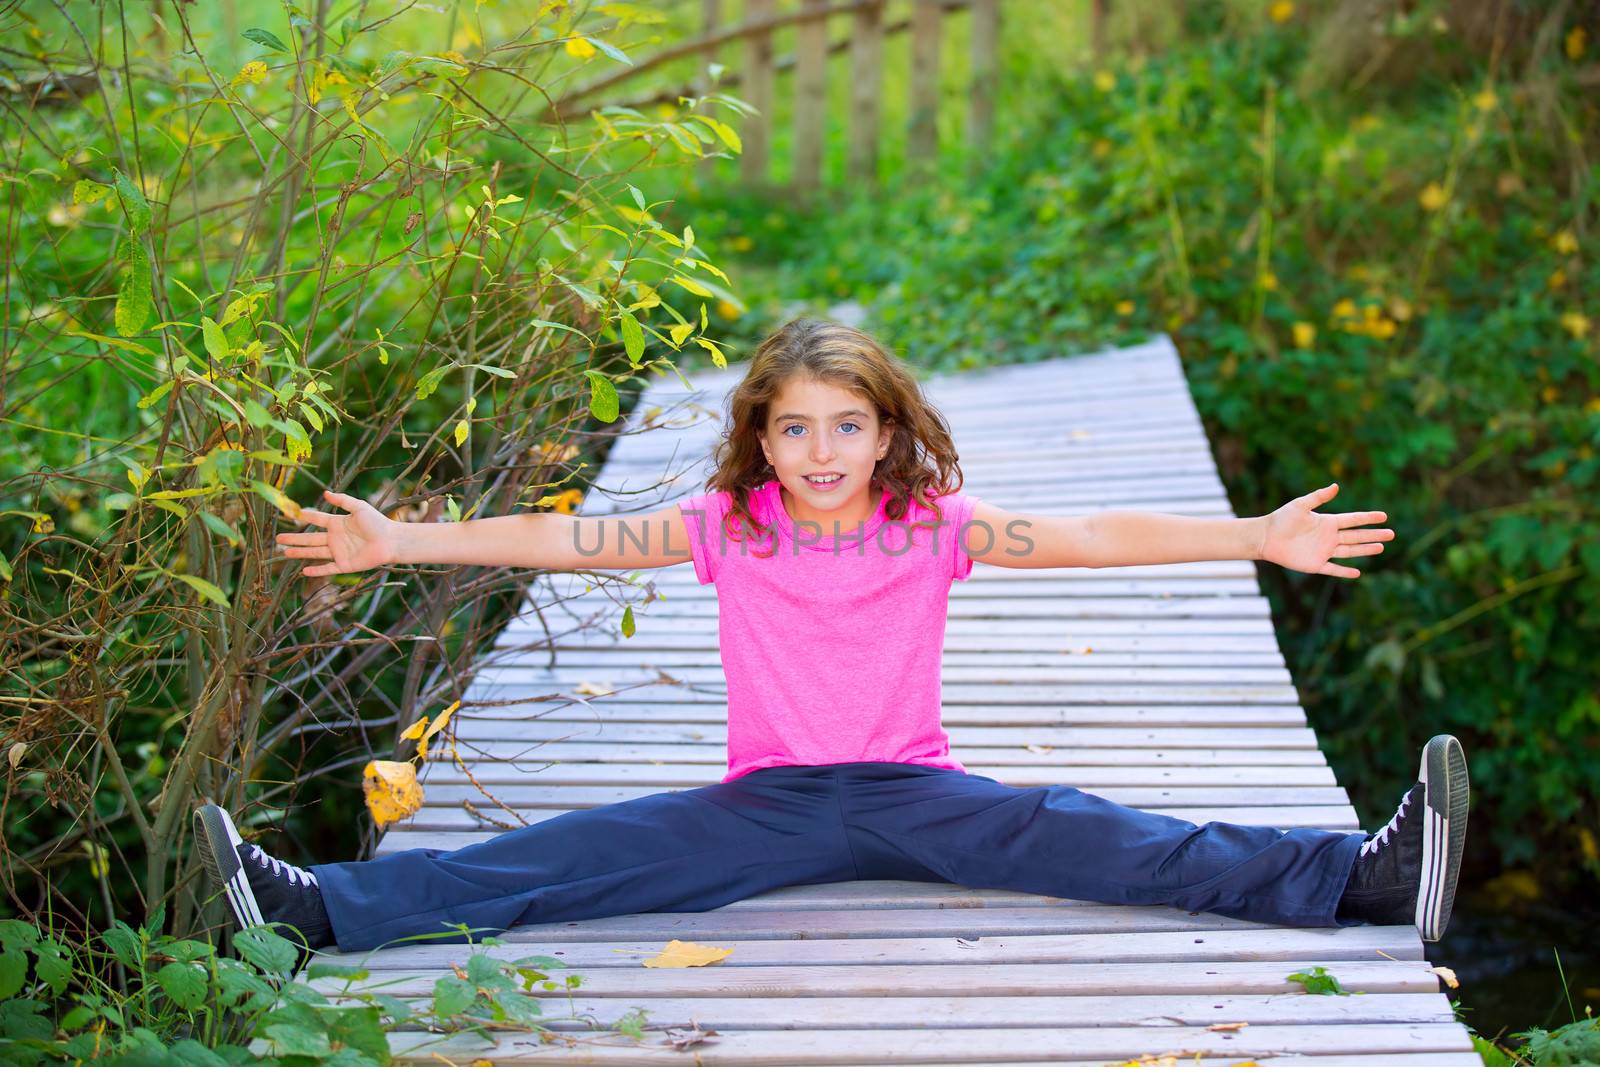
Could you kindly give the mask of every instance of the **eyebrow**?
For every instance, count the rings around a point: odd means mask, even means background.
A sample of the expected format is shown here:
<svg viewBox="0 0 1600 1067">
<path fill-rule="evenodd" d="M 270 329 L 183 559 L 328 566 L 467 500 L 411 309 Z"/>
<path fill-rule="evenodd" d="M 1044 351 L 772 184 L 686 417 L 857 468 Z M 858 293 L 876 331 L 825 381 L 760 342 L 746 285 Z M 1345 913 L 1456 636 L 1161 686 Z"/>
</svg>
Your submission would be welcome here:
<svg viewBox="0 0 1600 1067">
<path fill-rule="evenodd" d="M 852 409 L 836 413 L 833 417 L 838 419 L 850 416 L 861 418 L 867 417 L 867 413 L 857 409 Z M 784 414 L 778 416 L 776 421 L 794 420 L 804 422 L 811 421 L 807 416 L 796 414 Z"/>
</svg>

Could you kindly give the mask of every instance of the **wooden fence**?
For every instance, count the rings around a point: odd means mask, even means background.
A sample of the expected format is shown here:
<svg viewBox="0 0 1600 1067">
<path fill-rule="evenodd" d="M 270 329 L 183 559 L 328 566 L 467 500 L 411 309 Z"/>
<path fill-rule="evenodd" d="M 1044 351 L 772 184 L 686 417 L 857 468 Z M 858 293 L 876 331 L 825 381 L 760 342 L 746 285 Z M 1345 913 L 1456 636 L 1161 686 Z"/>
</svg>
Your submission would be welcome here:
<svg viewBox="0 0 1600 1067">
<path fill-rule="evenodd" d="M 724 0 L 702 0 L 704 33 L 693 40 L 675 43 L 622 69 L 575 87 L 556 101 L 547 116 L 571 119 L 607 104 L 642 109 L 683 96 L 702 95 L 713 88 L 707 71 L 727 45 L 742 44 L 742 65 L 719 78 L 714 88 L 740 97 L 758 111 L 740 121 L 740 179 L 754 185 L 770 185 L 776 76 L 793 73 L 793 136 L 791 189 L 799 193 L 820 187 L 825 136 L 830 127 L 827 96 L 829 57 L 844 56 L 849 66 L 847 177 L 853 183 L 877 184 L 886 38 L 908 31 L 912 38 L 906 161 L 913 166 L 932 164 L 939 152 L 937 119 L 941 90 L 941 58 L 952 12 L 968 11 L 965 44 L 971 51 L 966 136 L 973 149 L 987 148 L 992 134 L 997 90 L 1000 19 L 1000 0 L 909 0 L 909 14 L 891 22 L 888 0 L 798 0 L 781 12 L 777 0 L 743 0 L 740 21 L 726 25 Z M 642 90 L 629 97 L 606 96 L 645 74 L 687 57 L 698 57 L 701 72 L 686 82 Z M 795 26 L 798 40 L 792 55 L 775 56 L 776 31 Z M 830 40 L 834 26 L 841 26 L 841 36 Z"/>
</svg>

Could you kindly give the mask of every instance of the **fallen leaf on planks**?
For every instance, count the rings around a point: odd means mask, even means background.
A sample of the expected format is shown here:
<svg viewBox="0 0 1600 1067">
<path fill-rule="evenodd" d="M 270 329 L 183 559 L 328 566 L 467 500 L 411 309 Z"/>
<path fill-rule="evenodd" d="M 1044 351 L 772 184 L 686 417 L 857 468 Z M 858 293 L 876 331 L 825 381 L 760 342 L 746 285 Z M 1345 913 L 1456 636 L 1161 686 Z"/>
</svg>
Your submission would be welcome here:
<svg viewBox="0 0 1600 1067">
<path fill-rule="evenodd" d="M 1221 1023 L 1209 1025 L 1206 1030 L 1210 1031 L 1224 1032 L 1231 1031 L 1238 1031 L 1249 1025 L 1248 1022 L 1232 1022 L 1228 1023 Z"/>
<path fill-rule="evenodd" d="M 691 1019 L 691 1028 L 669 1028 L 665 1030 L 666 1042 L 671 1044 L 676 1050 L 682 1050 L 699 1043 L 719 1032 L 711 1028 L 701 1029 L 697 1021 Z"/>
<path fill-rule="evenodd" d="M 578 684 L 574 689 L 574 693 L 581 695 L 600 696 L 613 694 L 615 691 L 603 682 L 595 682 L 585 681 Z"/>
<path fill-rule="evenodd" d="M 423 792 L 416 779 L 415 766 L 409 762 L 373 760 L 366 763 L 363 774 L 363 790 L 367 807 L 379 829 L 414 814 L 423 804 Z"/>
<path fill-rule="evenodd" d="M 1427 971 L 1435 974 L 1442 978 L 1449 988 L 1454 989 L 1459 987 L 1459 982 L 1454 972 L 1451 968 L 1443 966 L 1434 966 L 1427 968 Z"/>
<path fill-rule="evenodd" d="M 685 967 L 704 966 L 718 961 L 732 954 L 733 948 L 721 948 L 673 939 L 657 956 L 643 961 L 643 967 Z"/>
</svg>

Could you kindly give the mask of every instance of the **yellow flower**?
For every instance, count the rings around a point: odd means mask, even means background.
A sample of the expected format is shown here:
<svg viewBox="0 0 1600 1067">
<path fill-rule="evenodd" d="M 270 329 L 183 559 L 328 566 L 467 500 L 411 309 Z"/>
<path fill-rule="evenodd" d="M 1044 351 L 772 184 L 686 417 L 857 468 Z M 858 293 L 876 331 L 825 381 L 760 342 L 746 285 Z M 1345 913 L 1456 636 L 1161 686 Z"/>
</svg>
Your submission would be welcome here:
<svg viewBox="0 0 1600 1067">
<path fill-rule="evenodd" d="M 1295 346 L 1304 349 L 1310 348 L 1316 337 L 1316 328 L 1312 323 L 1298 321 L 1293 324 L 1292 330 Z"/>
<path fill-rule="evenodd" d="M 726 300 L 719 300 L 717 303 L 717 311 L 719 316 L 725 319 L 734 319 L 739 317 L 741 313 L 737 306 Z"/>
<path fill-rule="evenodd" d="M 1272 21 L 1280 24 L 1289 20 L 1294 14 L 1295 6 L 1292 0 L 1275 0 L 1269 5 L 1268 14 Z"/>
<path fill-rule="evenodd" d="M 1565 36 L 1565 51 L 1569 59 L 1577 60 L 1584 54 L 1587 42 L 1587 31 L 1581 26 L 1576 26 Z"/>
<path fill-rule="evenodd" d="M 1102 93 L 1109 93 L 1115 88 L 1117 79 L 1114 73 L 1106 70 L 1100 70 L 1093 75 L 1093 83 L 1095 88 Z"/>
<path fill-rule="evenodd" d="M 1259 284 L 1262 289 L 1269 291 L 1274 291 L 1278 289 L 1278 280 L 1275 274 L 1271 271 L 1267 271 L 1262 274 L 1259 279 Z"/>
<path fill-rule="evenodd" d="M 1555 386 L 1546 386 L 1541 392 L 1541 397 L 1546 404 L 1554 403 L 1560 393 Z"/>
<path fill-rule="evenodd" d="M 1443 187 L 1436 182 L 1429 182 L 1423 189 L 1419 195 L 1419 203 L 1425 210 L 1432 211 L 1438 210 L 1444 206 L 1448 199 Z"/>
<path fill-rule="evenodd" d="M 733 238 L 731 242 L 731 247 L 736 251 L 749 251 L 754 245 L 753 239 L 746 235 L 740 235 Z"/>
<path fill-rule="evenodd" d="M 1551 273 L 1547 281 L 1548 287 L 1553 290 L 1557 290 L 1563 287 L 1567 281 L 1567 277 L 1564 270 L 1558 269 Z"/>
<path fill-rule="evenodd" d="M 564 47 L 567 53 L 575 58 L 586 59 L 593 56 L 596 52 L 595 47 L 587 40 L 581 37 L 575 37 L 567 40 Z"/>
<path fill-rule="evenodd" d="M 1476 108 L 1483 111 L 1493 110 L 1498 105 L 1498 98 L 1492 89 L 1485 88 L 1473 97 L 1473 103 Z"/>
<path fill-rule="evenodd" d="M 231 81 L 231 86 L 236 87 L 242 84 L 258 84 L 264 81 L 269 75 L 269 69 L 265 63 L 259 60 L 254 60 L 245 64 Z"/>
<path fill-rule="evenodd" d="M 1115 306 L 1115 310 L 1118 315 L 1126 316 L 1132 314 L 1135 309 L 1134 302 L 1127 300 L 1121 300 Z"/>
<path fill-rule="evenodd" d="M 1348 299 L 1342 299 L 1335 304 L 1332 310 L 1332 315 L 1336 318 L 1354 318 L 1357 314 L 1357 310 L 1354 302 Z"/>
<path fill-rule="evenodd" d="M 1579 246 L 1575 235 L 1568 229 L 1563 228 L 1552 237 L 1551 244 L 1555 251 L 1566 256 L 1575 253 Z"/>
<path fill-rule="evenodd" d="M 583 495 L 582 491 L 577 489 L 568 489 L 560 494 L 554 506 L 556 511 L 565 514 L 575 514 L 577 506 L 582 501 Z"/>
<path fill-rule="evenodd" d="M 1592 323 L 1588 316 L 1580 312 L 1565 312 L 1560 318 L 1560 324 L 1565 329 L 1576 339 L 1582 339 L 1591 331 Z"/>
</svg>

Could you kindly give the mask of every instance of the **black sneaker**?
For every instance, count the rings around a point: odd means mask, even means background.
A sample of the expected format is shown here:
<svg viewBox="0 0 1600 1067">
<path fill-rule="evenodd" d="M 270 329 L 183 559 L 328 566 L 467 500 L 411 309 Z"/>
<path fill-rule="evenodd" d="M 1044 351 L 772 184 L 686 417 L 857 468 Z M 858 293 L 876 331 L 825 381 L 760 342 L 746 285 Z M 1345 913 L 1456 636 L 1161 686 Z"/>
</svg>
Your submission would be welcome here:
<svg viewBox="0 0 1600 1067">
<path fill-rule="evenodd" d="M 1423 747 L 1418 782 L 1406 793 L 1390 823 L 1365 838 L 1338 907 L 1337 917 L 1384 925 L 1414 923 L 1424 941 L 1440 941 L 1449 922 L 1463 852 L 1469 804 L 1469 789 L 1466 763 L 1460 742 L 1451 735 L 1436 735 Z"/>
<path fill-rule="evenodd" d="M 204 804 L 195 813 L 195 833 L 202 850 L 202 862 L 215 883 L 224 889 L 237 928 L 242 930 L 250 926 L 284 924 L 292 929 L 279 928 L 274 932 L 303 944 L 293 971 L 298 972 L 310 958 L 310 951 L 336 944 L 317 878 L 309 871 L 271 856 L 258 846 L 243 842 L 228 812 L 216 804 Z"/>
</svg>

